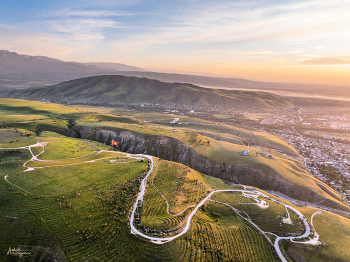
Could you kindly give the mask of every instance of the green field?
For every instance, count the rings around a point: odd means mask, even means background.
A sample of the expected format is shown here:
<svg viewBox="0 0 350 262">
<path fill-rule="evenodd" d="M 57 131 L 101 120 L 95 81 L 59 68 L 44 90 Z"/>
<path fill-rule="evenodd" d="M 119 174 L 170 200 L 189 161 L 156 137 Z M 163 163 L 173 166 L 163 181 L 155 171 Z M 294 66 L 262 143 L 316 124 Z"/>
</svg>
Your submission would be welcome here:
<svg viewBox="0 0 350 262">
<path fill-rule="evenodd" d="M 349 245 L 350 237 L 350 219 L 326 211 L 322 211 L 322 213 L 314 215 L 313 224 L 318 234 L 320 234 L 320 241 L 324 244 L 316 246 L 299 244 L 284 242 L 283 247 L 292 257 L 296 257 L 295 253 L 302 255 L 306 261 L 317 262 L 339 261 L 341 262 L 350 261 Z M 318 211 L 317 209 L 308 207 L 298 209 L 311 221 L 311 215 Z"/>
<path fill-rule="evenodd" d="M 38 142 L 44 142 L 49 143 L 45 147 L 45 152 L 40 155 L 40 159 L 45 160 L 52 160 L 68 158 L 78 158 L 91 153 L 98 150 L 94 146 L 87 142 L 79 139 L 63 138 L 59 138 L 41 137 Z"/>
<path fill-rule="evenodd" d="M 47 196 L 72 193 L 79 192 L 79 189 L 87 187 L 94 182 L 102 183 L 107 180 L 113 177 L 118 181 L 126 181 L 134 179 L 139 176 L 139 174 L 142 169 L 143 165 L 135 161 L 118 165 L 118 162 L 110 163 L 112 162 L 106 160 L 101 162 L 88 163 L 65 166 L 58 166 L 42 168 L 27 172 L 15 174 L 8 178 L 9 181 L 30 192 L 36 195 L 42 195 Z"/>
</svg>

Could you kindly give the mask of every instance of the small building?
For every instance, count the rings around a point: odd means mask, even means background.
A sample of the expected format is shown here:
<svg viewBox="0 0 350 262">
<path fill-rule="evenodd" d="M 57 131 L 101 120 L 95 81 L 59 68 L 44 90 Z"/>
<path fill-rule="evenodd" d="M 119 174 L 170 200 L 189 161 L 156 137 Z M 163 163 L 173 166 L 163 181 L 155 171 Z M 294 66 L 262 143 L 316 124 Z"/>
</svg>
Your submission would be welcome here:
<svg viewBox="0 0 350 262">
<path fill-rule="evenodd" d="M 175 123 L 179 121 L 179 118 L 175 118 L 171 123 L 175 124 Z"/>
</svg>

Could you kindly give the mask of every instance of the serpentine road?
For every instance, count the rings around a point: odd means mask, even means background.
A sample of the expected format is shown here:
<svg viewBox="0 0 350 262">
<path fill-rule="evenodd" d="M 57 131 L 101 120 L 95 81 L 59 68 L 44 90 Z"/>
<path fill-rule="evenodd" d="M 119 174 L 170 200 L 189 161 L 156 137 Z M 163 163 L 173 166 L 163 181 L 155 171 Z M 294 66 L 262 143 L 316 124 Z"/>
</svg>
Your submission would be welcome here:
<svg viewBox="0 0 350 262">
<path fill-rule="evenodd" d="M 263 197 L 265 197 L 288 208 L 296 213 L 305 226 L 305 232 L 300 236 L 281 237 L 277 236 L 274 243 L 274 247 L 279 257 L 283 262 L 287 262 L 280 249 L 279 244 L 280 240 L 295 240 L 305 238 L 309 236 L 311 232 L 310 226 L 307 220 L 303 215 L 303 214 L 293 207 L 289 205 L 285 204 L 266 195 L 258 191 L 254 190 L 254 191 L 234 189 L 219 190 L 215 190 L 209 193 L 207 197 L 205 198 L 196 206 L 187 219 L 185 226 L 180 233 L 171 237 L 159 238 L 161 237 L 152 237 L 145 234 L 137 230 L 134 225 L 134 218 L 135 212 L 139 204 L 141 205 L 143 201 L 144 196 L 148 178 L 152 172 L 154 167 L 154 161 L 152 156 L 140 154 L 136 155 L 126 153 L 122 153 L 130 158 L 134 158 L 138 159 L 141 157 L 149 158 L 150 162 L 150 168 L 145 178 L 141 181 L 140 190 L 135 201 L 132 212 L 130 216 L 130 221 L 131 233 L 136 234 L 142 237 L 150 240 L 154 243 L 159 244 L 163 244 L 167 242 L 171 241 L 183 235 L 190 229 L 191 223 L 193 217 L 196 213 L 198 209 L 208 201 L 213 194 L 220 192 L 240 192 L 250 194 L 254 194 Z M 33 157 L 29 161 L 25 162 L 23 166 L 26 167 L 26 163 L 30 161 L 44 161 L 37 158 L 37 157 L 44 152 L 44 147 L 45 143 L 39 143 L 32 145 L 23 147 L 13 148 L 0 148 L 0 150 L 28 149 Z M 249 219 L 244 219 L 255 227 L 272 243 L 267 236 L 266 233 L 270 233 L 263 231 L 255 224 Z M 39 155 L 34 155 L 31 149 L 32 147 L 36 147 L 41 146 L 43 147 L 43 151 L 38 154 Z M 4 178 L 7 182 L 15 186 L 28 193 L 30 193 L 21 188 L 13 184 L 7 180 L 7 174 Z M 230 206 L 236 213 L 242 217 L 235 208 Z M 95 146 L 100 152 L 105 151 Z M 316 237 L 318 235 L 314 229 Z M 297 243 L 303 243 L 302 241 Z M 164 196 L 162 197 L 166 200 Z M 229 204 L 223 203 L 227 205 Z M 307 241 L 306 243 L 311 241 Z"/>
<path fill-rule="evenodd" d="M 274 247 L 279 257 L 283 262 L 287 262 L 280 249 L 279 244 L 280 240 L 292 240 L 301 239 L 309 236 L 311 232 L 310 226 L 307 220 L 303 215 L 303 214 L 293 207 L 289 205 L 285 204 L 266 195 L 258 191 L 238 190 L 233 189 L 221 190 L 214 190 L 196 206 L 187 219 L 186 224 L 182 231 L 176 235 L 170 237 L 166 237 L 162 238 L 149 236 L 137 230 L 134 225 L 134 217 L 137 207 L 142 204 L 149 175 L 152 173 L 154 166 L 154 161 L 152 156 L 146 155 L 139 155 L 149 159 L 151 164 L 150 163 L 150 168 L 145 178 L 141 181 L 140 191 L 134 204 L 132 212 L 130 216 L 130 221 L 131 233 L 138 235 L 142 237 L 150 240 L 154 243 L 159 244 L 163 244 L 167 242 L 171 241 L 183 235 L 190 229 L 191 221 L 193 217 L 197 211 L 205 202 L 209 200 L 212 195 L 219 192 L 239 192 L 258 195 L 258 196 L 265 197 L 290 209 L 295 212 L 303 223 L 305 227 L 305 232 L 301 236 L 277 237 L 274 243 Z M 260 229 L 262 233 L 263 231 Z"/>
</svg>

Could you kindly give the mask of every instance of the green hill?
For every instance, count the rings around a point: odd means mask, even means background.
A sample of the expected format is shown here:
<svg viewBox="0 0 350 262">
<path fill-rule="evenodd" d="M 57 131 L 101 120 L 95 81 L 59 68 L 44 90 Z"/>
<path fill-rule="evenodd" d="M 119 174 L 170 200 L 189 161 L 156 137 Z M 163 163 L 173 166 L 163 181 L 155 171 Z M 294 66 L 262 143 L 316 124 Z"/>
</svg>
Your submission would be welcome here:
<svg viewBox="0 0 350 262">
<path fill-rule="evenodd" d="M 73 80 L 50 86 L 26 89 L 16 91 L 4 92 L 1 96 L 13 98 L 20 98 L 36 100 L 41 99 L 47 99 L 53 102 L 68 103 L 80 103 L 96 105 L 115 105 L 129 103 L 175 104 L 182 105 L 234 107 L 239 106 L 271 108 L 289 106 L 290 102 L 284 98 L 274 94 L 263 92 L 242 91 L 204 88 L 190 84 L 180 83 L 165 83 L 160 81 L 145 78 L 131 77 L 112 75 L 105 75 L 103 76 L 95 76 Z"/>
<path fill-rule="evenodd" d="M 288 261 L 349 261 L 350 221 L 345 213 L 341 216 L 303 204 L 296 206 L 261 190 L 269 188 L 323 205 L 329 204 L 347 210 L 337 193 L 318 180 L 310 176 L 302 163 L 291 157 L 299 154 L 289 145 L 273 135 L 212 122 L 191 117 L 177 116 L 185 119 L 189 126 L 168 124 L 176 115 L 141 112 L 119 108 L 105 108 L 85 106 L 63 106 L 55 104 L 12 99 L 0 99 L 0 205 L 0 261 L 227 261 L 279 261 L 273 243 L 277 236 L 302 235 L 304 228 L 296 213 L 280 204 L 286 203 L 301 211 L 314 227 L 310 238 L 314 239 L 318 233 L 322 244 L 314 245 L 280 240 L 281 251 Z M 138 231 L 154 237 L 171 237 L 182 231 L 189 214 L 210 193 L 222 189 L 248 190 L 248 192 L 216 192 L 196 212 L 192 218 L 191 226 L 185 234 L 165 244 L 156 244 L 130 232 L 130 214 L 140 188 L 140 183 L 151 166 L 148 160 L 139 161 L 139 155 L 129 155 L 109 147 L 111 138 L 119 142 L 119 150 L 131 153 L 141 153 L 160 156 L 153 158 L 154 166 L 146 184 L 144 200 L 135 213 L 134 225 Z M 18 259 L 8 253 L 9 247 L 30 251 L 30 256 Z M 256 196 L 254 188 L 231 183 L 229 175 L 235 175 L 241 183 L 255 186 L 266 196 Z M 80 132 L 76 138 L 67 137 L 47 130 L 57 130 L 61 132 Z M 240 152 L 246 148 L 246 140 L 250 141 L 250 156 L 243 156 Z M 35 116 L 44 118 L 22 121 L 27 112 L 28 116 Z M 286 153 L 274 152 L 273 148 L 277 148 Z M 262 205 L 257 200 L 265 201 L 269 206 Z M 185 164 L 180 158 L 192 160 Z M 248 171 L 260 170 L 259 174 Z M 268 152 L 270 156 L 258 154 Z"/>
</svg>

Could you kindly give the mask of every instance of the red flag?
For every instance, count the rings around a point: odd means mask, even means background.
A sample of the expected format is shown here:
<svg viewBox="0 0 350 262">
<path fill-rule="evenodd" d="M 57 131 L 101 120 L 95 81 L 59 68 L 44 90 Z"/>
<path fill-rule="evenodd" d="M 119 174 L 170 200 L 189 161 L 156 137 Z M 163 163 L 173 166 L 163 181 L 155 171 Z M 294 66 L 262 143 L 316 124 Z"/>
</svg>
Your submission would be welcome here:
<svg viewBox="0 0 350 262">
<path fill-rule="evenodd" d="M 116 141 L 112 140 L 112 145 L 117 146 L 118 146 L 118 143 Z"/>
</svg>

